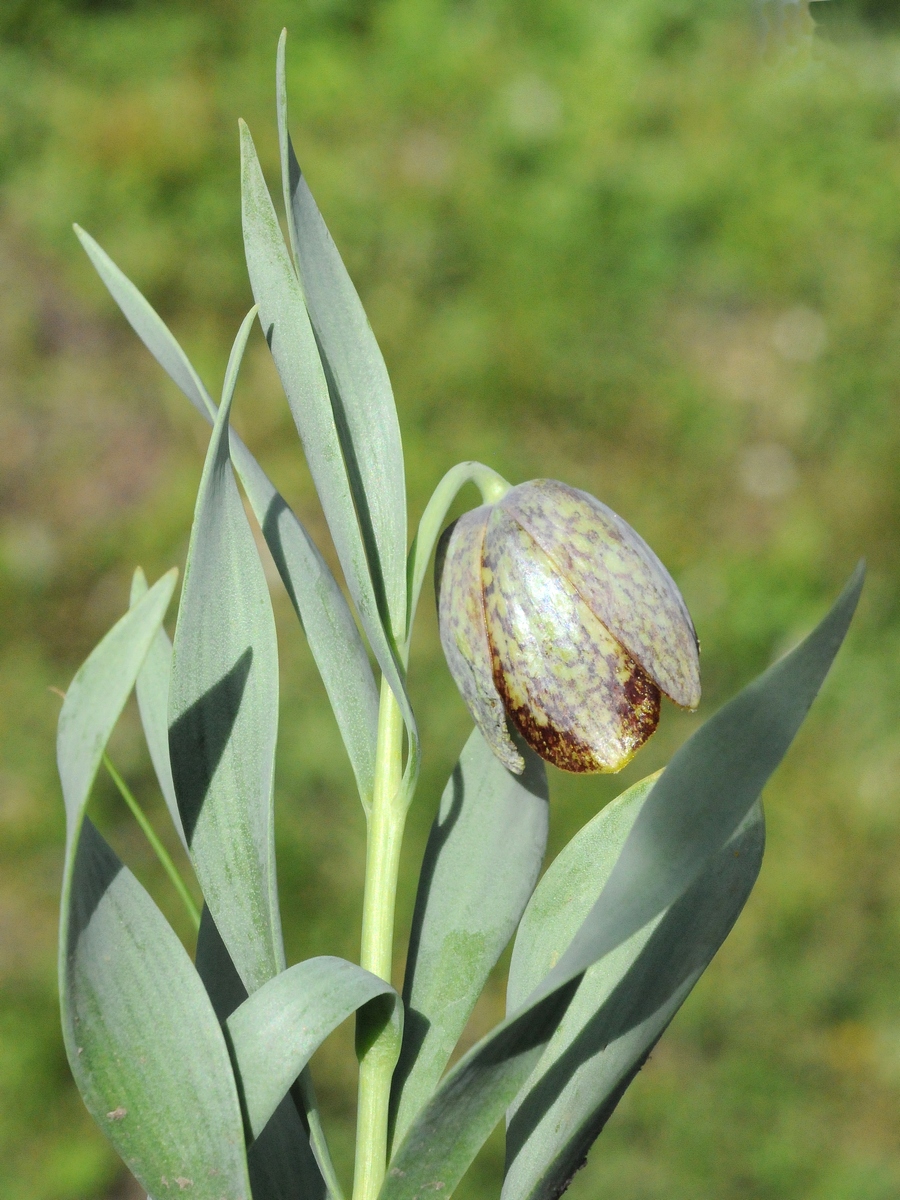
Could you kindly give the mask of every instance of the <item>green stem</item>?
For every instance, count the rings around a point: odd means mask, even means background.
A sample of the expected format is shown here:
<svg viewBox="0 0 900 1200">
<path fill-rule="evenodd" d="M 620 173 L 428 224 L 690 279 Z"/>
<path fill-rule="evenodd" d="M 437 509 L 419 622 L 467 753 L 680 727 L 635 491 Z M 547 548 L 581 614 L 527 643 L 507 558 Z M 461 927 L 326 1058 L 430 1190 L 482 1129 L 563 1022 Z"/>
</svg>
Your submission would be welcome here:
<svg viewBox="0 0 900 1200">
<path fill-rule="evenodd" d="M 408 569 L 408 588 L 409 602 L 405 644 L 402 651 L 404 662 L 408 659 L 410 635 L 429 560 L 451 506 L 462 487 L 471 482 L 479 488 L 484 504 L 494 504 L 503 497 L 512 485 L 496 472 L 480 462 L 462 462 L 449 470 L 439 483 L 425 509 L 409 556 Z"/>
<path fill-rule="evenodd" d="M 382 680 L 374 790 L 369 817 L 362 934 L 361 965 L 384 980 L 391 980 L 395 902 L 400 854 L 408 800 L 401 787 L 403 727 L 402 715 L 389 685 Z M 357 1048 L 359 1068 L 357 1134 L 353 1200 L 376 1200 L 386 1168 L 389 1105 L 391 1080 L 400 1049 L 397 1028 L 384 1020 L 384 1010 L 373 1005 L 358 1016 Z"/>
<path fill-rule="evenodd" d="M 196 931 L 200 929 L 200 914 L 188 889 L 169 854 L 155 832 L 133 794 L 107 755 L 103 754 L 103 762 L 121 795 L 134 816 L 182 900 Z"/>
</svg>

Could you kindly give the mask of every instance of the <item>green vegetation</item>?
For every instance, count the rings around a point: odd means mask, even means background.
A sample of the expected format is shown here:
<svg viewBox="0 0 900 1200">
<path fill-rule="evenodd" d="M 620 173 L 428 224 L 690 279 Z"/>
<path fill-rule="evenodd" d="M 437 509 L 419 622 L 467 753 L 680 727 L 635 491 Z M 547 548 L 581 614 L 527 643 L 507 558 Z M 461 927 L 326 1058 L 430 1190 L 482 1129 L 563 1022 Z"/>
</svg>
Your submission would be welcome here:
<svg viewBox="0 0 900 1200">
<path fill-rule="evenodd" d="M 358 285 L 391 371 L 403 427 L 414 519 L 446 468 L 475 456 L 513 480 L 563 478 L 610 503 L 654 546 L 682 586 L 702 639 L 705 698 L 698 718 L 665 712 L 661 730 L 633 765 L 615 779 L 551 778 L 553 853 L 608 799 L 657 766 L 698 722 L 813 625 L 863 552 L 871 571 L 855 627 L 807 727 L 766 793 L 769 847 L 760 882 L 735 931 L 618 1110 L 569 1195 L 644 1200 L 892 1200 L 900 1191 L 900 882 L 900 608 L 900 39 L 894 5 L 868 0 L 813 5 L 823 27 L 811 57 L 760 58 L 748 10 L 731 0 L 322 0 L 119 3 L 12 0 L 0 14 L 0 1191 L 16 1200 L 94 1200 L 114 1186 L 117 1166 L 70 1082 L 58 1028 L 54 937 L 65 825 L 51 751 L 59 700 L 77 664 L 127 604 L 131 571 L 140 562 L 152 579 L 183 558 L 208 430 L 134 340 L 70 233 L 73 219 L 92 232 L 156 305 L 217 393 L 233 332 L 251 302 L 239 233 L 237 117 L 248 120 L 270 182 L 277 180 L 271 71 L 278 32 L 287 24 L 292 131 L 303 168 Z M 277 784 L 280 879 L 290 959 L 329 952 L 357 959 L 365 829 L 338 735 L 285 594 L 275 590 L 281 637 L 283 714 Z M 334 562 L 267 349 L 254 333 L 235 401 L 235 423 Z M 410 684 L 424 740 L 423 776 L 403 855 L 412 867 L 470 720 L 449 679 L 429 612 Z M 190 942 L 184 908 L 110 780 L 101 781 L 94 802 L 98 823 Z M 312 1063 L 342 1172 L 349 1164 L 356 1065 L 348 1026 Z M 110 755 L 160 832 L 165 815 L 131 713 Z M 493 1140 L 457 1194 L 479 1200 L 503 1156 Z M 501 1015 L 500 988 L 472 1019 L 475 1038 Z M 408 928 L 412 886 L 400 896 L 399 929 Z M 177 839 L 164 833 L 169 853 L 187 870 Z"/>
</svg>

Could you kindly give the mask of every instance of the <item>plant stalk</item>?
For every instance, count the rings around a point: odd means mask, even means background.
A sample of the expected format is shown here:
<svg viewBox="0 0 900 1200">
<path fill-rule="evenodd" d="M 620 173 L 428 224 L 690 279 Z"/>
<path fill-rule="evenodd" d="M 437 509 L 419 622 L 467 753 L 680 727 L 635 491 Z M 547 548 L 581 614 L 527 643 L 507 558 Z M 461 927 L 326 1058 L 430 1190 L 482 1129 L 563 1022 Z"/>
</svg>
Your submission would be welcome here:
<svg viewBox="0 0 900 1200">
<path fill-rule="evenodd" d="M 392 966 L 394 913 L 401 846 L 408 802 L 402 788 L 403 719 L 389 684 L 382 679 L 374 789 L 368 823 L 366 874 L 363 908 L 361 966 L 390 983 Z M 389 1102 L 392 1076 L 400 1050 L 398 1029 L 386 1019 L 386 1008 L 373 1003 L 357 1016 L 357 1051 L 359 1062 L 358 1112 L 353 1200 L 376 1200 L 386 1169 Z"/>
</svg>

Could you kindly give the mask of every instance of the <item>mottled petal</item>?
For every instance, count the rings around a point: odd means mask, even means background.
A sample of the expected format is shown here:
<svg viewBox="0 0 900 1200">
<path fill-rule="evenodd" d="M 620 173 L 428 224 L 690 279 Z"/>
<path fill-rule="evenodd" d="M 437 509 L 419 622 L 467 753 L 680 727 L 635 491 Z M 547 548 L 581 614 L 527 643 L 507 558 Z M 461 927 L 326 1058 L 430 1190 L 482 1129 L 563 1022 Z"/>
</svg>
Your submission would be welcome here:
<svg viewBox="0 0 900 1200">
<path fill-rule="evenodd" d="M 676 584 L 652 550 L 626 522 L 605 505 L 587 493 L 553 480 L 536 480 L 512 488 L 498 504 L 527 531 L 561 573 L 569 580 L 595 615 L 668 697 L 685 708 L 696 708 L 700 699 L 698 643 L 692 622 Z"/>
<path fill-rule="evenodd" d="M 655 729 L 659 718 L 660 691 L 595 615 L 581 595 L 501 502 L 490 511 L 484 543 L 482 578 L 488 635 L 492 654 L 494 682 L 504 699 L 510 718 L 537 754 L 564 770 L 580 772 L 614 771 L 623 767 Z"/>
<path fill-rule="evenodd" d="M 481 564 L 485 528 L 490 510 L 487 505 L 465 514 L 443 534 L 438 550 L 436 565 L 440 638 L 451 674 L 485 740 L 502 763 L 515 774 L 523 774 L 525 763 L 509 736 L 503 702 L 495 687 L 482 593 Z"/>
</svg>

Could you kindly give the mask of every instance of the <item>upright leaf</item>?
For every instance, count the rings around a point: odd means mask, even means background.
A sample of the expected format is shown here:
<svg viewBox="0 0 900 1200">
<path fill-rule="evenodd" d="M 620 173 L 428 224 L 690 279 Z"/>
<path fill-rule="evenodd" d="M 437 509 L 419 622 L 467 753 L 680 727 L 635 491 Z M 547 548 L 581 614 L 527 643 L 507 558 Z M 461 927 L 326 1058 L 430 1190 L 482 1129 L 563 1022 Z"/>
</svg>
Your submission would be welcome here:
<svg viewBox="0 0 900 1200">
<path fill-rule="evenodd" d="M 339 437 L 351 477 L 359 477 L 354 494 L 363 527 L 370 524 L 384 581 L 394 632 L 402 637 L 406 619 L 406 556 L 407 526 L 404 463 L 399 423 L 386 367 L 360 299 L 298 166 L 287 127 L 287 104 L 284 72 L 286 32 L 279 40 L 277 68 L 278 122 L 286 216 L 302 287 L 329 388 Z"/>
<path fill-rule="evenodd" d="M 148 652 L 137 678 L 136 691 L 141 721 L 154 770 L 169 813 L 179 837 L 187 850 L 187 846 L 172 779 L 168 742 L 168 699 L 171 676 L 172 644 L 164 628 L 160 626 Z M 149 588 L 143 570 L 138 566 L 133 577 L 131 591 L 131 605 L 136 604 Z"/>
<path fill-rule="evenodd" d="M 312 653 L 322 677 L 354 771 L 363 803 L 367 805 L 372 789 L 377 731 L 378 693 L 367 654 L 350 609 L 332 573 L 307 532 L 238 435 L 230 431 L 231 456 L 285 586 L 305 630 Z M 89 235 L 76 226 L 76 233 L 105 285 L 142 341 L 199 412 L 212 424 L 215 420 L 217 408 L 180 345 L 141 293 Z"/>
<path fill-rule="evenodd" d="M 250 1200 L 241 1114 L 227 1049 L 214 1013 L 188 956 L 153 902 L 83 814 L 107 741 L 159 629 L 174 587 L 175 573 L 171 572 L 140 598 L 91 654 L 71 684 L 59 719 L 58 762 L 66 807 L 67 833 L 59 944 L 59 979 L 64 1040 L 71 1069 L 89 1110 L 138 1179 L 154 1195 L 188 1187 L 201 1200 Z"/>
<path fill-rule="evenodd" d="M 818 690 L 845 635 L 862 587 L 863 572 L 860 566 L 820 625 L 793 651 L 743 690 L 683 745 L 653 787 L 629 833 L 607 883 L 563 955 L 521 1007 L 478 1044 L 454 1068 L 413 1123 L 393 1158 L 380 1200 L 416 1200 L 431 1190 L 450 1196 L 472 1160 L 531 1073 L 572 1000 L 583 972 L 638 932 L 686 893 L 709 863 L 727 845 L 756 802 L 761 789 L 787 749 Z"/>
<path fill-rule="evenodd" d="M 562 1194 L 638 1069 L 734 924 L 758 875 L 765 841 L 761 806 L 757 804 L 733 838 L 711 858 L 694 882 L 674 904 L 586 972 L 573 999 L 533 1073 L 507 1113 L 507 1165 L 502 1200 L 554 1200 Z M 514 1011 L 558 960 L 604 886 L 625 838 L 654 782 L 653 778 L 636 785 L 594 818 L 558 856 L 532 898 L 519 929 L 510 972 L 508 1004 Z"/>
<path fill-rule="evenodd" d="M 395 639 L 404 635 L 405 617 L 394 629 L 388 608 L 383 567 L 357 465 L 352 455 L 346 459 L 322 363 L 300 284 L 284 241 L 248 128 L 241 124 L 243 230 L 248 270 L 263 329 L 292 412 L 343 571 L 372 650 L 399 703 L 410 737 L 412 771 L 417 770 L 418 738 L 398 660 Z"/>
<path fill-rule="evenodd" d="M 521 777 L 506 771 L 476 729 L 471 735 L 445 789 L 424 855 L 412 928 L 404 988 L 405 1022 L 401 1054 L 395 1074 L 392 1101 L 394 1138 L 401 1141 L 411 1121 L 435 1089 L 491 971 L 516 928 L 538 876 L 546 847 L 548 814 L 546 773 L 542 761 L 521 743 L 527 767 Z"/>
<path fill-rule="evenodd" d="M 276 636 L 267 583 L 231 469 L 228 445 L 228 422 L 237 371 L 255 312 L 247 317 L 236 339 L 200 485 L 175 636 L 171 689 L 169 742 L 173 777 L 185 834 L 204 897 L 246 988 L 251 992 L 284 967 L 276 884 L 273 824 L 273 776 L 278 714 L 278 668 Z"/>
</svg>

